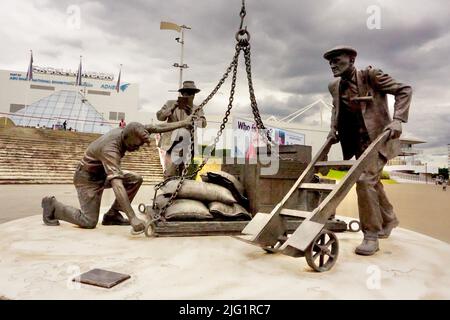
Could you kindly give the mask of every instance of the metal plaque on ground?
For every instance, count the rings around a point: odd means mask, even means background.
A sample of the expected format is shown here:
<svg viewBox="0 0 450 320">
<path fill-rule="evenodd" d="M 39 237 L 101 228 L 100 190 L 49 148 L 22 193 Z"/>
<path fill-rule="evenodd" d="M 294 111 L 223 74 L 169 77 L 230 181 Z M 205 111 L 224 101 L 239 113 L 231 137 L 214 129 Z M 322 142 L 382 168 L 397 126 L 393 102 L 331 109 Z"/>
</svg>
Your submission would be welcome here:
<svg viewBox="0 0 450 320">
<path fill-rule="evenodd" d="M 130 275 L 109 271 L 101 269 L 93 269 L 76 277 L 71 281 L 73 281 L 105 288 L 111 288 L 124 281 L 130 278 Z"/>
</svg>

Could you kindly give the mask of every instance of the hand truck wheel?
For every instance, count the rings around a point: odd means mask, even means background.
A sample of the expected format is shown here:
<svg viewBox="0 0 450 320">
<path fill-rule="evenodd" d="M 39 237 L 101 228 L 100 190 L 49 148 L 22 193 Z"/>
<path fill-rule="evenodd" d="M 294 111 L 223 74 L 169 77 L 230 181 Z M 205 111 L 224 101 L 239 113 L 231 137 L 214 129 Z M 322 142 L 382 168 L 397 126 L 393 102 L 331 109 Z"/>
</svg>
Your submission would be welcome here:
<svg viewBox="0 0 450 320">
<path fill-rule="evenodd" d="M 333 267 L 336 262 L 338 257 L 339 247 L 338 240 L 335 234 L 332 232 L 324 229 L 316 237 L 311 244 L 307 249 L 305 253 L 305 257 L 308 264 L 312 269 L 318 272 L 324 272 L 329 270 Z"/>
<path fill-rule="evenodd" d="M 351 220 L 348 225 L 348 230 L 346 231 L 353 232 L 359 232 L 361 229 L 361 225 L 359 221 L 357 220 Z"/>
<path fill-rule="evenodd" d="M 138 206 L 138 210 L 141 214 L 145 214 L 146 212 L 146 205 L 144 203 L 140 203 Z"/>
<path fill-rule="evenodd" d="M 156 226 L 154 222 L 152 221 L 146 223 L 144 231 L 146 236 L 149 237 L 154 237 L 156 234 Z"/>
</svg>

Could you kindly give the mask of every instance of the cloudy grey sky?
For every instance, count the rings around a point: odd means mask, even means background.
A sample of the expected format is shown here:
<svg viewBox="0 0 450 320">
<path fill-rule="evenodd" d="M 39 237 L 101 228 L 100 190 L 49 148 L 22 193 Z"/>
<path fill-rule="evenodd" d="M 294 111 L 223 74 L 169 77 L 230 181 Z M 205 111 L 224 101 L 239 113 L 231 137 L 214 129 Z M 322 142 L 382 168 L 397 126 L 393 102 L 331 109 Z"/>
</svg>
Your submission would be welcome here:
<svg viewBox="0 0 450 320">
<path fill-rule="evenodd" d="M 349 44 L 358 49 L 357 67 L 362 68 L 371 65 L 382 69 L 399 80 L 412 85 L 414 90 L 409 122 L 404 128 L 408 134 L 428 141 L 423 160 L 444 166 L 447 162 L 447 146 L 450 142 L 450 62 L 450 8 L 445 0 L 422 1 L 354 0 L 247 0 L 247 12 L 246 23 L 251 34 L 253 69 L 256 92 L 261 112 L 266 115 L 285 116 L 319 98 L 330 101 L 327 85 L 332 78 L 327 62 L 321 57 L 325 50 L 339 44 Z M 123 81 L 140 83 L 141 107 L 154 112 L 168 99 L 175 96 L 169 90 L 177 89 L 178 73 L 171 65 L 179 60 L 179 45 L 175 42 L 176 32 L 159 30 L 160 21 L 171 21 L 193 27 L 186 33 L 186 63 L 190 66 L 184 79 L 193 79 L 202 90 L 197 101 L 206 96 L 213 88 L 231 60 L 235 44 L 234 35 L 238 27 L 241 0 L 139 0 L 117 1 L 51 0 L 7 0 L 1 2 L 0 19 L 0 37 L 2 45 L 0 52 L 0 68 L 26 70 L 29 57 L 29 49 L 33 49 L 35 65 L 76 69 L 81 53 L 85 70 L 118 74 L 119 64 L 123 64 Z M 235 113 L 249 115 L 249 104 L 243 69 L 241 75 Z M 224 112 L 229 89 L 225 86 L 205 111 L 209 114 L 220 114 Z M 373 12 L 367 12 L 367 8 L 374 5 L 380 9 L 380 29 L 368 29 L 367 22 Z M 318 119 L 317 110 L 313 110 L 300 121 L 311 124 Z M 80 24 L 74 24 L 73 6 L 80 9 Z"/>
</svg>

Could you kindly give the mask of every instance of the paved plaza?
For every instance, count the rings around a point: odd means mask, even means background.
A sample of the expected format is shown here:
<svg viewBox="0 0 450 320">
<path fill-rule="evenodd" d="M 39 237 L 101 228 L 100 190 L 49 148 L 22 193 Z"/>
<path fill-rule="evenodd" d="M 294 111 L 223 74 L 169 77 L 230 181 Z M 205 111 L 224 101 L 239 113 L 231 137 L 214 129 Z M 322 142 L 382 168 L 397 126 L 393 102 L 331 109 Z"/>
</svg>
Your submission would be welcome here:
<svg viewBox="0 0 450 320">
<path fill-rule="evenodd" d="M 393 205 L 401 223 L 401 227 L 421 233 L 450 243 L 450 189 L 444 192 L 441 187 L 433 184 L 394 184 L 385 186 L 386 192 Z M 43 196 L 54 195 L 62 202 L 78 207 L 78 201 L 75 188 L 71 185 L 0 185 L 0 200 L 2 204 L 2 209 L 0 215 L 0 223 L 42 213 L 40 202 Z M 336 210 L 339 215 L 354 217 L 358 217 L 357 200 L 354 187 Z M 150 203 L 153 197 L 153 186 L 143 185 L 132 203 L 136 205 L 140 203 Z M 102 206 L 106 207 L 114 202 L 114 195 L 112 189 L 106 189 L 102 199 Z"/>
</svg>

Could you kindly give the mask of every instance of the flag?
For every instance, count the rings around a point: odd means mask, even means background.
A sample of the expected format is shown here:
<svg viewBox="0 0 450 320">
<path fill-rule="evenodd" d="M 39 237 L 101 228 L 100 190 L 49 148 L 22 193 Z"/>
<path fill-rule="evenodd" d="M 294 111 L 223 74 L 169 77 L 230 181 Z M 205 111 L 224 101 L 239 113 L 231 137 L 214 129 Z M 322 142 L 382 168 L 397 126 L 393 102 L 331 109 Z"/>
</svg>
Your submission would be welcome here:
<svg viewBox="0 0 450 320">
<path fill-rule="evenodd" d="M 81 86 L 82 84 L 82 58 L 80 55 L 80 62 L 76 78 L 76 82 L 75 85 L 77 86 Z"/>
<path fill-rule="evenodd" d="M 29 67 L 28 67 L 26 79 L 29 81 L 31 81 L 33 78 L 33 55 L 32 51 L 30 51 L 31 53 Z"/>
<path fill-rule="evenodd" d="M 181 26 L 180 26 L 176 24 L 171 22 L 167 22 L 161 21 L 160 25 L 160 29 L 163 30 L 174 30 L 178 32 L 181 32 Z"/>
<path fill-rule="evenodd" d="M 122 65 L 121 65 L 118 78 L 116 86 L 116 90 L 119 94 L 120 87 L 121 73 Z"/>
</svg>

